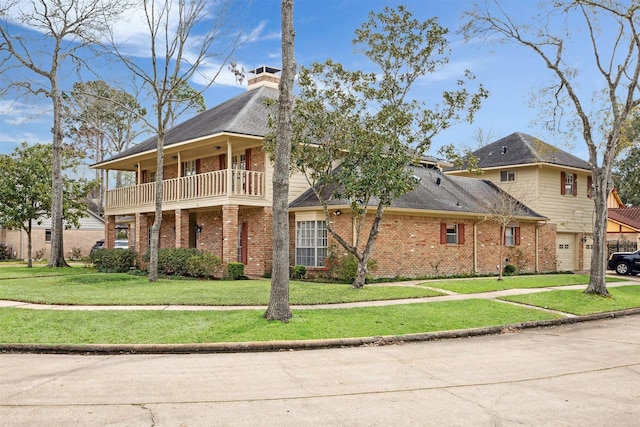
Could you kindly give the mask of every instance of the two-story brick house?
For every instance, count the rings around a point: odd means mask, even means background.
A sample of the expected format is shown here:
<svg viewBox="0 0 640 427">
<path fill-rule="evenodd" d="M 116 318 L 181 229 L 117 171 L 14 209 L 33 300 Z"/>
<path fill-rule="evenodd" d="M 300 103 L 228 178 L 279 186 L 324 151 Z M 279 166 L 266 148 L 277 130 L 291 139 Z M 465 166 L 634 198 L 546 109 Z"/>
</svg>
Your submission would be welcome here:
<svg viewBox="0 0 640 427">
<path fill-rule="evenodd" d="M 478 165 L 483 171 L 482 179 L 490 180 L 535 211 L 549 218 L 549 222 L 555 225 L 557 230 L 555 251 L 559 270 L 589 270 L 591 261 L 593 222 L 595 207 L 591 197 L 592 185 L 590 168 L 587 162 L 539 139 L 526 134 L 517 132 L 485 146 L 472 153 L 478 160 Z M 476 175 L 462 169 L 447 169 L 447 174 L 472 177 Z"/>
<path fill-rule="evenodd" d="M 272 197 L 271 184 L 273 167 L 262 148 L 269 112 L 265 101 L 278 99 L 276 69 L 262 67 L 253 71 L 247 91 L 168 130 L 166 134 L 164 152 L 163 213 L 160 247 L 196 247 L 219 255 L 225 263 L 239 261 L 246 264 L 245 273 L 260 276 L 271 269 L 272 243 Z M 486 209 L 487 202 L 503 194 L 496 186 L 487 181 L 443 175 L 436 160 L 428 157 L 413 172 L 419 181 L 418 189 L 395 202 L 386 212 L 372 257 L 378 261 L 376 275 L 387 277 L 483 272 L 495 272 L 501 229 L 490 219 Z M 129 217 L 129 242 L 140 253 L 147 252 L 155 208 L 156 139 L 151 138 L 97 165 L 98 169 L 132 171 L 136 177 L 136 185 L 107 190 L 105 212 L 107 246 L 112 246 L 115 239 L 116 222 Z M 332 242 L 326 231 L 326 219 L 320 206 L 310 197 L 307 181 L 298 173 L 290 177 L 291 263 L 322 269 Z M 507 245 L 526 271 L 555 270 L 555 259 L 550 255 L 555 245 L 555 227 L 547 224 L 548 218 L 523 205 L 508 229 Z M 331 222 L 346 235 L 353 231 L 348 202 L 338 202 L 331 206 Z"/>
</svg>

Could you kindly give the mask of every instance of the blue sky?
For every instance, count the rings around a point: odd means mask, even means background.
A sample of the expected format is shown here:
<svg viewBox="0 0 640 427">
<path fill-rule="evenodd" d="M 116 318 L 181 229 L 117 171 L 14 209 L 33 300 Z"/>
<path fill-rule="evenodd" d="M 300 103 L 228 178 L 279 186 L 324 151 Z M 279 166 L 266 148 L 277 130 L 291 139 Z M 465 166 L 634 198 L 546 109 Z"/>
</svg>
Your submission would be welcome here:
<svg viewBox="0 0 640 427">
<path fill-rule="evenodd" d="M 565 146 L 565 141 L 548 133 L 538 121 L 542 100 L 531 95 L 552 82 L 552 76 L 540 59 L 524 48 L 510 44 L 492 45 L 475 41 L 467 44 L 456 31 L 461 24 L 461 14 L 474 3 L 468 0 L 406 0 L 402 2 L 390 0 L 296 0 L 294 7 L 295 43 L 296 59 L 299 66 L 329 59 L 342 63 L 346 68 L 369 71 L 370 65 L 363 56 L 354 54 L 351 41 L 355 30 L 365 21 L 370 11 L 380 12 L 385 6 L 406 5 L 417 19 L 438 17 L 440 24 L 450 30 L 451 63 L 438 74 L 421 79 L 416 89 L 416 96 L 427 100 L 438 99 L 443 90 L 453 88 L 465 69 L 470 69 L 490 92 L 490 97 L 485 101 L 473 124 L 461 123 L 439 135 L 428 154 L 435 155 L 441 145 L 453 143 L 460 147 L 477 148 L 475 135 L 478 128 L 493 136 L 493 141 L 517 131 L 534 135 L 586 159 L 586 150 L 580 140 L 572 147 Z M 235 54 L 237 62 L 247 70 L 262 65 L 280 68 L 280 2 L 276 0 L 254 0 L 246 11 L 242 24 L 246 41 Z M 16 99 L 9 96 L 0 99 L 0 154 L 11 152 L 21 142 L 50 142 L 52 118 L 48 100 L 43 98 Z M 224 73 L 204 94 L 208 109 L 246 90 L 246 82 L 239 86 L 228 73 Z M 505 2 L 518 16 L 526 18 L 535 14 L 538 0 L 509 0 Z M 123 70 L 112 64 L 98 72 L 99 77 L 109 81 L 109 77 L 120 74 Z M 76 79 L 71 74 L 63 80 L 62 89 L 70 89 Z M 132 26 L 122 25 L 120 31 L 125 32 Z M 23 27 L 15 31 L 28 32 Z M 122 33 L 123 38 L 133 36 Z M 199 88 L 195 80 L 193 86 Z"/>
</svg>

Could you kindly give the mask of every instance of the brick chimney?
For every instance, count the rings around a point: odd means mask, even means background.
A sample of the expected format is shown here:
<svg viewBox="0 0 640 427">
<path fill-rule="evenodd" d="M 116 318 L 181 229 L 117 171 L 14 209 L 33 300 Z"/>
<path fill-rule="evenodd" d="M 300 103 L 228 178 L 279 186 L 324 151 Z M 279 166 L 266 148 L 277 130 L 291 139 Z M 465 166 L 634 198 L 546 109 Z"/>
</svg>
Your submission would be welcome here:
<svg viewBox="0 0 640 427">
<path fill-rule="evenodd" d="M 278 89 L 280 78 L 281 77 L 274 75 L 282 70 L 266 66 L 262 66 L 248 72 L 255 75 L 248 79 L 248 90 L 255 89 L 264 86 L 272 87 Z"/>
</svg>

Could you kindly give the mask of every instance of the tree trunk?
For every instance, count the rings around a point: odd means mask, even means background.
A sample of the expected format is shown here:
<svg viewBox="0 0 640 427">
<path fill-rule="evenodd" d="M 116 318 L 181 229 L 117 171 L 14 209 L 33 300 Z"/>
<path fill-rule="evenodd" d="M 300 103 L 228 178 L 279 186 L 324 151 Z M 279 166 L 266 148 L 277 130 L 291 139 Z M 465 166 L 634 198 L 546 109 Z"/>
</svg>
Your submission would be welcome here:
<svg viewBox="0 0 640 427">
<path fill-rule="evenodd" d="M 355 248 L 356 254 L 354 254 L 358 260 L 358 264 L 356 277 L 352 286 L 353 288 L 360 289 L 364 288 L 368 271 L 368 262 L 376 239 L 379 233 L 379 226 L 382 219 L 385 207 L 383 203 L 379 203 L 370 231 L 367 242 L 361 256 L 357 255 L 358 248 Z"/>
<path fill-rule="evenodd" d="M 27 237 L 27 265 L 28 269 L 33 267 L 32 252 L 32 221 L 33 220 L 29 219 L 28 224 L 28 228 L 26 229 Z"/>
<path fill-rule="evenodd" d="M 52 131 L 53 135 L 52 152 L 52 209 L 51 213 L 52 225 L 51 246 L 50 257 L 48 266 L 53 267 L 69 267 L 64 258 L 63 235 L 63 190 L 62 167 L 62 142 L 63 138 L 61 124 L 61 102 L 56 80 L 52 78 L 51 85 L 51 96 L 53 103 L 53 111 L 54 121 Z"/>
<path fill-rule="evenodd" d="M 149 252 L 150 256 L 149 267 L 149 282 L 157 282 L 158 278 L 158 258 L 159 238 L 162 220 L 163 190 L 163 178 L 164 156 L 164 132 L 162 128 L 158 133 L 157 146 L 157 161 L 156 180 L 155 203 L 155 216 L 151 231 Z M 158 123 L 162 123 L 159 119 Z"/>
<path fill-rule="evenodd" d="M 367 253 L 365 257 L 363 253 L 363 257 L 358 259 L 357 271 L 356 276 L 351 288 L 360 289 L 364 288 L 366 281 L 366 277 L 368 272 L 368 268 L 367 264 L 369 259 L 369 254 Z"/>
<path fill-rule="evenodd" d="M 498 266 L 499 270 L 499 276 L 498 281 L 502 281 L 503 279 L 503 269 L 504 271 L 503 262 L 503 245 L 505 237 L 506 231 L 506 227 L 502 226 L 501 226 L 500 241 L 499 258 L 499 262 Z"/>
<path fill-rule="evenodd" d="M 609 176 L 601 169 L 593 171 L 595 214 L 593 233 L 593 247 L 591 263 L 591 272 L 589 284 L 585 290 L 586 294 L 595 294 L 605 296 L 609 295 L 606 285 L 606 258 L 607 254 L 606 247 L 607 213 L 607 200 L 610 189 L 608 184 Z"/>
<path fill-rule="evenodd" d="M 282 56 L 283 70 L 279 88 L 278 119 L 276 133 L 276 140 L 274 169 L 272 181 L 273 185 L 273 238 L 272 279 L 269 305 L 264 315 L 267 320 L 279 320 L 286 323 L 292 316 L 289 299 L 289 215 L 288 211 L 289 171 L 292 131 L 293 82 L 296 69 L 294 51 L 293 0 L 282 0 L 281 4 L 282 24 Z"/>
</svg>

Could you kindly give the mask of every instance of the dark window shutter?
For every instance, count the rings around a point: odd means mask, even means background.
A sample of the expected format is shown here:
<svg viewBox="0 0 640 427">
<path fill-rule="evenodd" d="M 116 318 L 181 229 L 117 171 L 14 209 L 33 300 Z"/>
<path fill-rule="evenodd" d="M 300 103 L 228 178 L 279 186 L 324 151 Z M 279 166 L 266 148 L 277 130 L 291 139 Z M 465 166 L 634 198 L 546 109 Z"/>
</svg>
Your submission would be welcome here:
<svg viewBox="0 0 640 427">
<path fill-rule="evenodd" d="M 201 159 L 197 159 L 196 162 L 196 174 L 200 174 L 201 172 Z"/>
<path fill-rule="evenodd" d="M 565 172 L 561 172 L 561 195 L 565 195 L 566 194 L 565 192 L 566 174 Z"/>
<path fill-rule="evenodd" d="M 251 165 L 252 162 L 251 157 L 251 149 L 246 149 L 245 152 L 245 164 L 246 162 L 245 169 L 248 170 L 252 170 Z"/>
<path fill-rule="evenodd" d="M 223 170 L 227 168 L 226 159 L 226 154 L 221 154 L 219 157 L 219 170 Z"/>
<path fill-rule="evenodd" d="M 592 176 L 589 175 L 587 178 L 587 196 L 588 198 L 592 198 L 593 196 L 593 180 Z"/>
<path fill-rule="evenodd" d="M 573 196 L 577 196 L 577 190 L 578 186 L 577 181 L 577 174 L 573 174 Z"/>
<path fill-rule="evenodd" d="M 461 244 L 465 244 L 465 224 L 463 223 L 459 223 L 458 226 L 458 244 L 463 245 Z"/>
<path fill-rule="evenodd" d="M 520 245 L 520 227 L 516 227 L 514 228 L 515 238 L 515 245 Z"/>
<path fill-rule="evenodd" d="M 446 244 L 447 242 L 447 224 L 443 222 L 443 223 L 440 224 L 440 243 L 442 244 Z"/>
<path fill-rule="evenodd" d="M 143 169 L 141 177 L 141 182 L 143 183 L 147 183 L 148 181 L 148 171 Z"/>
</svg>

